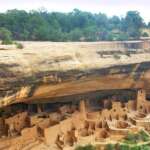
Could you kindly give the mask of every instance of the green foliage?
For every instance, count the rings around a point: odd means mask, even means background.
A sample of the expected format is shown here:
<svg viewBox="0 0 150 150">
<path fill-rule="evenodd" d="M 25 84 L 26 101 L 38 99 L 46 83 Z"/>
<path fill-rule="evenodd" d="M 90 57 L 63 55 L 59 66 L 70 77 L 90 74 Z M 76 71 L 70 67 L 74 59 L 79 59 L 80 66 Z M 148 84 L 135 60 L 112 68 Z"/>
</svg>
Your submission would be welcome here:
<svg viewBox="0 0 150 150">
<path fill-rule="evenodd" d="M 5 45 L 9 45 L 14 43 L 10 40 L 6 39 L 4 40 L 2 40 L 2 44 Z"/>
<path fill-rule="evenodd" d="M 82 31 L 79 29 L 77 28 L 73 30 L 69 33 L 69 39 L 72 41 L 77 41 L 81 39 L 82 35 Z"/>
<path fill-rule="evenodd" d="M 140 139 L 145 142 L 149 141 L 150 139 L 149 135 L 146 135 L 148 134 L 144 132 L 146 131 L 141 130 L 139 133 L 139 139 Z"/>
<path fill-rule="evenodd" d="M 145 131 L 141 130 L 140 132 L 136 134 L 128 133 L 128 134 L 123 142 L 127 144 L 136 144 L 140 142 L 146 142 L 150 140 L 149 134 L 148 136 L 146 132 L 145 134 Z"/>
<path fill-rule="evenodd" d="M 117 54 L 114 54 L 113 57 L 117 60 L 121 59 L 119 58 L 121 57 Z"/>
<path fill-rule="evenodd" d="M 120 41 L 124 41 L 129 39 L 129 38 L 128 34 L 124 33 L 120 33 L 117 37 L 117 40 Z"/>
<path fill-rule="evenodd" d="M 141 34 L 140 30 L 143 26 L 144 28 L 144 23 L 142 18 L 139 13 L 140 12 L 134 11 L 129 11 L 126 16 L 123 20 L 123 24 L 122 28 L 124 32 L 125 31 L 131 39 L 134 38 L 138 39 L 139 38 Z"/>
<path fill-rule="evenodd" d="M 85 28 L 84 28 L 82 37 L 83 36 L 85 40 L 86 41 L 95 41 L 99 38 L 98 37 L 97 35 L 99 31 L 98 30 L 96 26 L 89 26 Z"/>
<path fill-rule="evenodd" d="M 119 145 L 119 150 L 130 150 L 130 149 L 129 145 L 123 144 L 125 145 Z"/>
<path fill-rule="evenodd" d="M 74 149 L 77 150 L 95 150 L 97 149 L 93 146 L 91 145 L 87 145 L 85 146 L 79 146 L 76 148 Z"/>
<path fill-rule="evenodd" d="M 150 146 L 146 145 L 144 146 L 143 147 L 142 145 L 141 150 L 150 150 Z"/>
<path fill-rule="evenodd" d="M 109 144 L 106 146 L 106 150 L 115 150 L 116 149 L 114 144 Z"/>
<path fill-rule="evenodd" d="M 9 45 L 7 44 L 12 44 L 12 37 L 10 36 L 12 36 L 11 32 L 7 29 L 3 27 L 1 28 L 0 29 L 0 40 L 2 40 L 2 44 Z"/>
<path fill-rule="evenodd" d="M 150 150 L 150 146 L 146 145 L 137 146 L 137 145 L 130 147 L 129 145 L 123 144 L 125 145 L 119 145 L 119 150 Z"/>
<path fill-rule="evenodd" d="M 144 37 L 149 37 L 148 33 L 146 32 L 145 32 L 141 35 Z"/>
<path fill-rule="evenodd" d="M 27 12 L 23 10 L 14 10 L 10 10 L 5 13 L 0 13 L 0 27 L 4 27 L 0 29 L 0 39 L 4 41 L 7 44 L 11 43 L 12 38 L 15 40 L 21 40 L 56 41 L 88 41 L 111 40 L 109 41 L 119 40 L 138 39 L 141 35 L 140 29 L 145 26 L 145 24 L 139 13 L 136 11 L 131 11 L 127 12 L 127 14 L 124 18 L 120 18 L 116 16 L 109 18 L 104 14 L 100 13 L 96 14 L 93 14 L 89 12 L 79 11 L 81 10 L 75 9 L 69 13 L 52 12 L 50 13 L 45 10 L 33 11 Z M 150 27 L 149 23 L 146 27 Z"/>
<path fill-rule="evenodd" d="M 150 28 L 150 21 L 148 24 L 148 28 Z"/>
<path fill-rule="evenodd" d="M 137 134 L 128 133 L 127 137 L 125 138 L 124 143 L 129 144 L 133 144 L 137 143 L 136 139 L 137 141 Z"/>
<path fill-rule="evenodd" d="M 128 134 L 122 142 L 117 144 L 108 144 L 105 148 L 105 150 L 150 150 L 150 144 L 149 146 L 150 139 L 149 134 L 148 134 L 143 130 L 139 131 L 141 132 L 135 134 L 131 133 L 128 133 Z"/>
<path fill-rule="evenodd" d="M 19 49 L 23 49 L 24 48 L 23 44 L 19 43 L 15 43 L 17 48 Z"/>
</svg>

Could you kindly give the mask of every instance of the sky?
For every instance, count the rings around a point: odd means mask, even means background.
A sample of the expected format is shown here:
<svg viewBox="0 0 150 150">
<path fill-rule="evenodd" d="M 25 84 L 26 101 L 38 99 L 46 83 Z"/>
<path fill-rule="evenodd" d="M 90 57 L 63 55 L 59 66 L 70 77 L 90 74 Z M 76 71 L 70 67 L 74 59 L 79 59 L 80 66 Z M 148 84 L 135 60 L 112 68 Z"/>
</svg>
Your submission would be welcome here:
<svg viewBox="0 0 150 150">
<path fill-rule="evenodd" d="M 75 8 L 85 11 L 87 11 L 95 13 L 102 12 L 100 13 L 105 13 L 110 17 L 114 15 L 121 16 L 119 17 L 125 16 L 126 12 L 130 10 L 135 10 L 139 11 L 141 15 L 144 19 L 146 22 L 150 22 L 150 14 L 149 16 L 150 8 L 150 0 L 0 0 L 0 12 L 4 12 L 11 9 L 21 9 L 29 11 L 30 10 L 36 10 L 41 8 L 45 8 L 47 11 L 52 12 L 50 11 L 68 12 L 72 11 Z"/>
</svg>

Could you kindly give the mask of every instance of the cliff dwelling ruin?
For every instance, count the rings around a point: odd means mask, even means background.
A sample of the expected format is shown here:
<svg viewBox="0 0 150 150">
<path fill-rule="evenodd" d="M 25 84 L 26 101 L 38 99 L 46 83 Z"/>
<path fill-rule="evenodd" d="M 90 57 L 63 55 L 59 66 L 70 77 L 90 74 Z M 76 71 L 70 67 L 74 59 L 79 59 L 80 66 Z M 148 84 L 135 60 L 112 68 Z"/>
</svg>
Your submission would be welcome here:
<svg viewBox="0 0 150 150">
<path fill-rule="evenodd" d="M 96 146 L 98 150 L 105 150 L 108 144 L 118 145 L 123 143 L 129 133 L 137 134 L 143 132 L 146 136 L 150 137 L 150 66 L 150 40 L 143 41 L 117 42 L 71 43 L 65 44 L 61 42 L 59 46 L 54 43 L 47 43 L 48 47 L 44 49 L 45 43 L 25 43 L 25 47 L 22 51 L 12 50 L 2 51 L 0 53 L 0 83 L 0 149 L 5 150 L 39 150 L 43 149 L 48 150 L 74 150 L 79 145 L 91 144 Z M 150 144 L 150 141 L 140 141 L 140 144 Z M 8 62 L 4 61 L 7 56 Z M 13 55 L 15 51 L 18 53 Z"/>
<path fill-rule="evenodd" d="M 144 129 L 149 135 L 150 129 L 150 102 L 146 98 L 146 93 L 144 89 L 140 89 L 135 91 L 128 91 L 126 92 L 130 94 L 125 97 L 118 95 L 105 98 L 106 99 L 95 99 L 95 97 L 91 97 L 91 99 L 82 99 L 84 96 L 79 100 L 68 101 L 59 103 L 59 102 L 52 104 L 48 103 L 40 104 L 20 104 L 9 106 L 2 111 L 2 115 L 0 119 L 0 133 L 1 139 L 0 141 L 2 149 L 22 149 L 32 142 L 43 142 L 47 145 L 49 145 L 51 149 L 59 149 L 64 150 L 68 148 L 71 149 L 78 145 L 83 145 L 89 143 L 100 146 L 100 149 L 105 149 L 105 146 L 111 142 L 117 143 L 126 136 L 129 132 L 136 133 Z M 101 93 L 92 93 L 97 95 L 101 96 Z M 123 94 L 126 91 L 119 92 Z M 134 97 L 135 99 L 126 99 Z M 122 97 L 125 99 L 119 100 Z M 28 148 L 30 149 L 30 145 Z M 31 147 L 32 150 L 32 144 Z"/>
</svg>

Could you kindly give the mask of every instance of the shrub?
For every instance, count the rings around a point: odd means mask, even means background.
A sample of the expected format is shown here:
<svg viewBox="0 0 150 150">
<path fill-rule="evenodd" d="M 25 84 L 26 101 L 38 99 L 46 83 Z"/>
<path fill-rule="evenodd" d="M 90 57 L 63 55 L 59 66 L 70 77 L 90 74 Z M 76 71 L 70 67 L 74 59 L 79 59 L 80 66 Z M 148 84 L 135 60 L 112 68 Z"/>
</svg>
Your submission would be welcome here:
<svg viewBox="0 0 150 150">
<path fill-rule="evenodd" d="M 121 57 L 117 54 L 115 54 L 113 55 L 114 59 L 120 59 Z"/>
<path fill-rule="evenodd" d="M 91 145 L 87 145 L 85 146 L 79 146 L 74 150 L 95 150 L 97 149 L 93 146 Z"/>
<path fill-rule="evenodd" d="M 19 43 L 15 43 L 17 48 L 19 49 L 23 49 L 24 48 L 23 44 Z"/>
<path fill-rule="evenodd" d="M 149 134 L 148 136 L 147 133 L 144 133 L 146 132 L 142 130 L 139 132 L 139 136 L 141 140 L 145 142 L 150 140 Z"/>
<path fill-rule="evenodd" d="M 119 150 L 130 150 L 130 147 L 128 145 L 124 144 L 123 145 L 119 145 Z"/>
<path fill-rule="evenodd" d="M 5 28 L 1 27 L 3 28 L 0 28 L 0 39 L 2 40 L 2 44 L 8 45 L 9 44 L 13 44 L 12 37 L 12 35 L 10 31 Z"/>
<path fill-rule="evenodd" d="M 149 34 L 146 32 L 145 32 L 141 35 L 144 37 L 149 37 Z"/>
<path fill-rule="evenodd" d="M 2 44 L 4 45 L 8 45 L 13 44 L 13 41 L 11 40 L 2 40 Z"/>
<path fill-rule="evenodd" d="M 114 144 L 109 144 L 106 146 L 106 150 L 115 150 L 116 149 Z"/>
</svg>

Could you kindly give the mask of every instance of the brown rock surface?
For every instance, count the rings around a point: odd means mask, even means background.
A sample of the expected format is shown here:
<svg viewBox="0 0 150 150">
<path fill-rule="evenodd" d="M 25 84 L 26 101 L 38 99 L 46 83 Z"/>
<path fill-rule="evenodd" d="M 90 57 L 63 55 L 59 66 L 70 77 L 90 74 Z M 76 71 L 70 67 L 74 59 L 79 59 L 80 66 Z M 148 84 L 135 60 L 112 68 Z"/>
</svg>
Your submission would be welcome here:
<svg viewBox="0 0 150 150">
<path fill-rule="evenodd" d="M 150 41 L 134 41 L 130 42 L 98 42 L 88 43 L 84 42 L 78 43 L 63 43 L 41 42 L 22 42 L 25 48 L 21 50 L 12 49 L 8 50 L 0 50 L 0 98 L 1 96 L 0 107 L 2 107 L 13 103 L 22 102 L 28 102 L 33 103 L 38 102 L 45 102 L 54 100 L 58 98 L 70 95 L 86 93 L 86 92 L 93 91 L 109 89 L 122 89 L 139 88 L 143 88 L 149 91 L 150 67 Z"/>
</svg>

